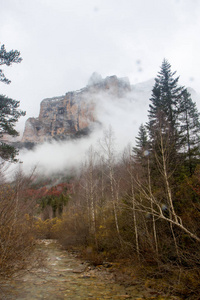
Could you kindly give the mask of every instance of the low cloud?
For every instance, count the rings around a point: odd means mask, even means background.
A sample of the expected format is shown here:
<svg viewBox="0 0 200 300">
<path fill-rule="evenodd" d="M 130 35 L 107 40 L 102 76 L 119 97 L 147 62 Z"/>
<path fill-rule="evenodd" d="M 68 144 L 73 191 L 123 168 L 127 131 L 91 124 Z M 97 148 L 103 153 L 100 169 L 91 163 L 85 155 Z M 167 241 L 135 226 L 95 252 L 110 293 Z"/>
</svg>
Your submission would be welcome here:
<svg viewBox="0 0 200 300">
<path fill-rule="evenodd" d="M 94 126 L 92 133 L 89 136 L 75 140 L 59 141 L 46 142 L 37 146 L 32 150 L 21 149 L 19 155 L 19 159 L 22 163 L 20 165 L 24 172 L 28 173 L 35 167 L 40 174 L 49 175 L 55 173 L 68 172 L 72 169 L 78 170 L 84 160 L 87 151 L 91 145 L 98 149 L 98 142 L 103 136 L 105 131 L 111 126 L 115 137 L 115 148 L 118 153 L 124 149 L 128 143 L 134 143 L 140 124 L 146 122 L 147 118 L 148 100 L 150 96 L 152 84 L 153 80 L 134 86 L 131 93 L 128 93 L 126 97 L 118 98 L 105 93 L 98 94 L 93 97 L 92 101 L 95 102 L 95 113 L 98 124 Z"/>
</svg>

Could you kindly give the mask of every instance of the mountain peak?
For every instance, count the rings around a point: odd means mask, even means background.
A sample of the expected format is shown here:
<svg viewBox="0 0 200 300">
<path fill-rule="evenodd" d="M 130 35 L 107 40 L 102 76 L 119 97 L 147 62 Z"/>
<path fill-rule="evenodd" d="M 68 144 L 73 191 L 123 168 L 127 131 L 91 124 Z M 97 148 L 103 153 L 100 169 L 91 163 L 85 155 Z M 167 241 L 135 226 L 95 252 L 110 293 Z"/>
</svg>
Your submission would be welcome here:
<svg viewBox="0 0 200 300">
<path fill-rule="evenodd" d="M 65 139 L 79 137 L 88 133 L 91 129 L 91 125 L 99 121 L 96 120 L 95 107 L 95 99 L 99 99 L 103 95 L 115 99 L 124 97 L 132 90 L 128 78 L 119 78 L 115 75 L 106 77 L 105 79 L 102 79 L 101 75 L 95 72 L 94 72 L 90 78 L 87 86 L 77 91 L 69 92 L 62 96 L 45 99 L 42 102 L 41 100 L 39 118 L 29 118 L 26 122 L 22 142 L 40 143 L 54 139 Z"/>
<path fill-rule="evenodd" d="M 88 86 L 95 85 L 101 82 L 102 82 L 102 77 L 99 73 L 95 72 L 94 71 L 88 81 Z"/>
</svg>

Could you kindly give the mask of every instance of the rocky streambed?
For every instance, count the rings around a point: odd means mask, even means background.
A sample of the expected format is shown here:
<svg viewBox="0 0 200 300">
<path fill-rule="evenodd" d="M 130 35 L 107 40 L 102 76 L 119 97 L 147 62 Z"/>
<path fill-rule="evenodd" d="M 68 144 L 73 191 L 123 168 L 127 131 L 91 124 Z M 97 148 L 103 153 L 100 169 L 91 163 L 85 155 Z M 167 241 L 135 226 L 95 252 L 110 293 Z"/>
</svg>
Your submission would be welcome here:
<svg viewBox="0 0 200 300">
<path fill-rule="evenodd" d="M 57 242 L 53 240 L 43 240 L 38 243 L 36 259 L 36 263 L 31 267 L 18 273 L 10 279 L 0 280 L 0 299 L 7 300 L 20 300 L 25 299 L 29 300 L 36 299 L 46 299 L 50 300 L 63 299 L 72 300 L 105 299 L 166 299 L 168 298 L 157 297 L 149 291 L 145 290 L 145 287 L 131 286 L 127 287 L 115 282 L 113 275 L 108 272 L 105 268 L 101 270 L 91 268 L 86 262 L 82 262 L 71 253 L 64 251 Z"/>
</svg>

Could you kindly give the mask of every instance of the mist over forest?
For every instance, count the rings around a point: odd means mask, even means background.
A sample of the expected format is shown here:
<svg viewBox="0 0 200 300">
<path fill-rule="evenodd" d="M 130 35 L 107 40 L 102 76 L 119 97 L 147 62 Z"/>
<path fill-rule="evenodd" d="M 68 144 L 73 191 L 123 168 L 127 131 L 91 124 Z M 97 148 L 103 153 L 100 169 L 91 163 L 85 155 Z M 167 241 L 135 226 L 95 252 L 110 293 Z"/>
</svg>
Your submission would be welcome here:
<svg viewBox="0 0 200 300">
<path fill-rule="evenodd" d="M 135 139 L 137 135 L 139 127 L 143 122 L 144 125 L 147 121 L 149 102 L 151 96 L 154 79 L 151 79 L 146 82 L 140 83 L 132 86 L 132 91 L 122 98 L 115 98 L 111 95 L 103 93 L 98 93 L 94 99 L 95 103 L 95 116 L 98 121 L 98 123 L 92 125 L 92 131 L 86 136 L 79 139 L 68 139 L 64 141 L 59 141 L 53 140 L 49 142 L 40 143 L 35 145 L 34 149 L 28 151 L 26 148 L 20 149 L 18 158 L 20 162 L 20 167 L 26 174 L 30 173 L 32 169 L 36 168 L 36 172 L 40 174 L 49 175 L 57 173 L 65 173 L 69 174 L 72 170 L 78 172 L 87 154 L 88 150 L 92 145 L 98 152 L 100 140 L 103 138 L 105 132 L 111 127 L 114 135 L 115 152 L 116 151 L 120 157 L 124 150 L 128 145 L 135 146 Z M 200 97 L 194 90 L 189 88 L 192 98 L 198 103 Z M 15 170 L 19 167 L 15 165 L 8 168 L 8 176 L 12 176 Z"/>
<path fill-rule="evenodd" d="M 20 101 L 0 94 L 0 272 L 0 281 L 6 293 L 11 292 L 9 282 L 15 287 L 15 279 L 8 282 L 9 278 L 17 278 L 20 270 L 21 282 L 26 282 L 26 274 L 41 272 L 42 262 L 52 260 L 36 253 L 43 243 L 42 255 L 49 244 L 56 243 L 75 260 L 79 257 L 87 263 L 81 271 L 64 268 L 73 273 L 83 273 L 79 279 L 89 278 L 94 279 L 94 272 L 113 273 L 112 283 L 119 283 L 124 286 L 126 297 L 131 298 L 136 291 L 141 291 L 143 299 L 152 299 L 152 294 L 158 299 L 199 299 L 200 223 L 200 114 L 198 110 L 199 96 L 194 90 L 181 85 L 180 77 L 176 73 L 168 60 L 164 59 L 154 79 L 131 86 L 127 78 L 119 78 L 115 75 L 104 78 L 94 72 L 87 86 L 79 90 L 41 100 L 39 116 L 27 118 L 22 140 L 12 144 L 11 138 L 19 136 L 16 126 L 19 118 L 25 116 L 25 111 L 20 109 Z M 19 50 L 8 51 L 3 44 L 0 49 L 1 64 L 22 63 Z M 11 83 L 0 68 L 0 81 L 9 85 Z M 51 248 L 48 255 L 55 257 L 56 250 Z M 53 282 L 44 275 L 46 282 L 51 286 Z M 61 276 L 56 273 L 56 284 Z"/>
<path fill-rule="evenodd" d="M 200 75 L 199 69 L 200 61 L 200 0 L 127 0 L 123 1 L 109 0 L 16 0 L 0 0 L 0 206 L 0 300 L 31 299 L 83 299 L 200 300 Z"/>
</svg>

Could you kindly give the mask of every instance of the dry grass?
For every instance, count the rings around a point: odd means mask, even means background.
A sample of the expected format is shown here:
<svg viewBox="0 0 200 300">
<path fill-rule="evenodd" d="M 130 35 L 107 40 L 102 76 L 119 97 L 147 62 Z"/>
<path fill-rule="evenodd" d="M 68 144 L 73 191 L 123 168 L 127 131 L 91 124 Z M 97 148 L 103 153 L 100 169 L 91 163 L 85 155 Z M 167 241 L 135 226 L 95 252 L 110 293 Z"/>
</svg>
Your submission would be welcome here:
<svg viewBox="0 0 200 300">
<path fill-rule="evenodd" d="M 32 220 L 27 213 L 27 205 L 19 196 L 16 192 L 14 188 L 7 184 L 0 185 L 0 275 L 12 274 L 17 270 L 22 269 L 26 265 L 26 261 L 32 251 L 34 246 L 33 225 Z"/>
</svg>

